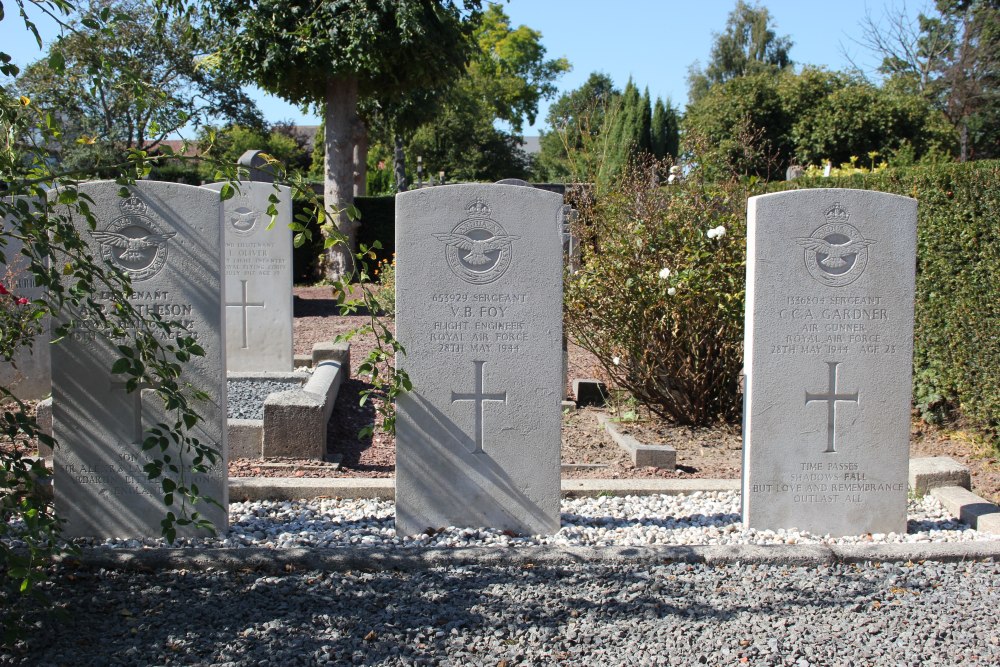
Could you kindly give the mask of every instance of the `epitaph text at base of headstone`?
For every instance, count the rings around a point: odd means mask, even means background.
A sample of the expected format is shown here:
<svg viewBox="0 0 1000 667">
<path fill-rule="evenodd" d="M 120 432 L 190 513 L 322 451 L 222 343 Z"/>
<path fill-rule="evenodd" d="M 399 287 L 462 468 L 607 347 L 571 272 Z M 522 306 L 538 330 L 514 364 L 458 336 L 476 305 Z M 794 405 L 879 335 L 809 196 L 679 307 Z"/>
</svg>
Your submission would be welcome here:
<svg viewBox="0 0 1000 667">
<path fill-rule="evenodd" d="M 290 187 L 261 182 L 245 181 L 237 184 L 238 192 L 224 203 L 223 220 L 225 255 L 227 371 L 289 371 L 293 369 L 292 234 L 288 226 L 292 219 L 292 200 Z M 273 223 L 268 212 L 270 195 L 278 196 L 277 213 Z M 218 192 L 225 184 L 215 183 L 205 186 Z"/>
<path fill-rule="evenodd" d="M 445 526 L 488 527 L 523 533 L 552 533 L 559 528 L 560 461 L 560 403 L 563 381 L 561 358 L 562 316 L 562 197 L 525 186 L 469 184 L 418 190 L 397 196 L 396 332 L 407 353 L 397 357 L 398 367 L 409 373 L 414 389 L 398 398 L 396 446 L 396 531 L 403 536 Z"/>
<path fill-rule="evenodd" d="M 226 389 L 222 288 L 221 200 L 215 191 L 181 184 L 142 181 L 131 187 L 131 196 L 123 199 L 115 182 L 87 183 L 78 189 L 90 199 L 97 226 L 92 231 L 81 216 L 73 216 L 81 236 L 89 245 L 92 256 L 128 272 L 134 292 L 129 300 L 140 313 L 184 324 L 206 353 L 184 364 L 181 381 L 207 393 L 210 400 L 192 403 L 202 419 L 189 434 L 220 452 L 222 458 L 208 474 L 188 475 L 183 481 L 196 483 L 201 494 L 219 501 L 221 508 L 205 503 L 195 508 L 221 532 L 227 528 Z M 167 510 L 178 512 L 178 498 L 170 509 L 164 505 L 160 480 L 150 481 L 143 469 L 152 457 L 140 447 L 148 428 L 162 421 L 172 425 L 177 415 L 164 413 L 162 401 L 151 388 L 126 393 L 125 377 L 109 371 L 122 354 L 104 331 L 83 321 L 53 349 L 53 432 L 59 445 L 54 456 L 54 486 L 56 511 L 66 522 L 63 531 L 66 536 L 124 537 L 158 536 Z M 93 296 L 109 306 L 110 293 L 100 292 Z M 176 463 L 179 454 L 172 448 L 166 452 Z M 198 534 L 182 527 L 177 534 Z"/>
<path fill-rule="evenodd" d="M 862 190 L 814 189 L 752 197 L 748 205 L 748 234 L 743 485 L 743 519 L 746 526 L 759 529 L 797 529 L 836 536 L 905 531 L 910 417 L 917 201 L 906 197 Z"/>
<path fill-rule="evenodd" d="M 43 320 L 37 323 L 38 333 L 33 338 L 30 346 L 25 345 L 20 348 L 9 363 L 0 360 L 0 384 L 20 400 L 41 400 L 51 393 L 50 319 L 47 315 Z M 5 236 L 6 245 L 0 248 L 6 260 L 0 260 L 0 282 L 8 293 L 0 296 L 0 300 L 6 299 L 7 303 L 0 304 L 15 311 L 27 311 L 32 309 L 32 305 L 22 303 L 23 298 L 31 301 L 44 298 L 45 289 L 36 285 L 34 274 L 29 269 L 31 260 L 21 253 L 23 245 L 20 239 L 13 238 L 8 232 Z M 0 233 L 6 230 L 13 230 L 13 226 L 6 221 L 0 225 Z"/>
</svg>

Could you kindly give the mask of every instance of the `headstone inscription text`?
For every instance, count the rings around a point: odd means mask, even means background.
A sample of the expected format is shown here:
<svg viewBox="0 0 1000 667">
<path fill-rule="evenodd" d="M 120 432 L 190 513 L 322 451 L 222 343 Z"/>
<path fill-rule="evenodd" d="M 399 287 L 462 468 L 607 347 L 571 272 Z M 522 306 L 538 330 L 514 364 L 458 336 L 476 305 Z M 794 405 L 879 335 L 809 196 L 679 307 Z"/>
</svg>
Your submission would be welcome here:
<svg viewBox="0 0 1000 667">
<path fill-rule="evenodd" d="M 916 226 L 916 201 L 909 198 L 863 190 L 815 189 L 765 195 L 749 199 L 745 363 L 747 368 L 744 417 L 743 516 L 746 526 L 764 529 L 795 528 L 819 534 L 852 535 L 874 532 L 905 532 L 911 386 Z"/>
<path fill-rule="evenodd" d="M 197 483 L 201 493 L 221 503 L 222 508 L 207 504 L 195 508 L 222 532 L 227 528 L 226 397 L 222 289 L 221 203 L 216 192 L 183 184 L 139 181 L 126 199 L 119 196 L 119 186 L 112 181 L 81 184 L 80 193 L 90 197 L 98 228 L 92 231 L 81 216 L 73 216 L 78 230 L 91 247 L 92 255 L 128 272 L 132 280 L 131 302 L 140 313 L 183 323 L 207 354 L 184 363 L 181 381 L 207 393 L 211 399 L 194 404 L 202 419 L 190 434 L 220 452 L 222 459 L 208 474 L 189 474 L 185 481 Z M 118 537 L 159 536 L 166 511 L 159 480 L 149 481 L 143 468 L 152 458 L 140 448 L 147 429 L 160 422 L 173 423 L 177 416 L 164 413 L 162 401 L 151 388 L 141 386 L 132 392 L 126 392 L 125 377 L 109 372 L 121 354 L 115 341 L 92 320 L 80 320 L 67 338 L 53 347 L 53 432 L 58 444 L 54 458 L 54 489 L 57 512 L 67 521 L 63 533 L 69 536 Z M 96 293 L 98 302 L 110 305 L 110 292 Z M 178 453 L 170 448 L 167 452 L 176 462 Z"/>
<path fill-rule="evenodd" d="M 414 389 L 397 400 L 396 529 L 401 536 L 443 526 L 492 527 L 523 533 L 549 533 L 559 529 L 559 510 L 562 299 L 561 197 L 551 192 L 510 185 L 468 184 L 417 190 L 396 196 L 397 335 L 407 351 L 397 357 L 397 366 L 409 374 Z"/>
<path fill-rule="evenodd" d="M 223 225 L 225 250 L 227 371 L 289 371 L 293 368 L 292 234 L 288 227 L 292 219 L 292 200 L 290 187 L 255 181 L 243 181 L 237 184 L 239 191 L 224 203 Z M 273 225 L 267 212 L 271 195 L 278 196 L 277 213 Z M 204 186 L 218 192 L 224 183 L 214 183 Z"/>
</svg>

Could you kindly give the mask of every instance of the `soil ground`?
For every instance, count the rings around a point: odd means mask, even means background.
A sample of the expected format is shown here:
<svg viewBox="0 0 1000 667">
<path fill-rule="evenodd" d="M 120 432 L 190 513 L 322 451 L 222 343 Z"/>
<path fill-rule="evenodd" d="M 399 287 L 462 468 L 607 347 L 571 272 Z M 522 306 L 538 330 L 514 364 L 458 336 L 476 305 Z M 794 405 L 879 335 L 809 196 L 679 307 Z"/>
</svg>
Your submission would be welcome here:
<svg viewBox="0 0 1000 667">
<path fill-rule="evenodd" d="M 741 469 L 741 434 L 739 425 L 722 424 L 709 428 L 679 427 L 642 411 L 637 420 L 620 420 L 621 428 L 643 442 L 669 444 L 678 451 L 677 469 L 633 468 L 627 455 L 596 421 L 599 412 L 615 414 L 613 409 L 584 408 L 563 413 L 561 457 L 564 465 L 563 478 L 739 478 Z M 369 386 L 356 375 L 359 366 L 375 344 L 374 336 L 366 335 L 351 339 L 351 379 L 342 385 L 328 432 L 328 461 L 340 460 L 340 465 L 311 461 L 242 459 L 231 461 L 230 471 L 233 476 L 368 477 L 391 477 L 394 473 L 394 438 L 383 433 L 358 440 L 358 430 L 372 423 L 376 414 L 372 405 L 359 406 L 359 393 Z M 974 490 L 991 501 L 1000 503 L 1000 461 L 965 431 L 932 427 L 914 419 L 911 431 L 911 457 L 948 456 L 971 468 Z M 367 314 L 340 316 L 330 287 L 296 287 L 295 292 L 295 353 L 310 353 L 313 343 L 330 340 L 368 322 Z M 594 356 L 571 343 L 569 351 L 570 378 L 605 378 Z M 565 464 L 585 464 L 578 469 Z"/>
</svg>

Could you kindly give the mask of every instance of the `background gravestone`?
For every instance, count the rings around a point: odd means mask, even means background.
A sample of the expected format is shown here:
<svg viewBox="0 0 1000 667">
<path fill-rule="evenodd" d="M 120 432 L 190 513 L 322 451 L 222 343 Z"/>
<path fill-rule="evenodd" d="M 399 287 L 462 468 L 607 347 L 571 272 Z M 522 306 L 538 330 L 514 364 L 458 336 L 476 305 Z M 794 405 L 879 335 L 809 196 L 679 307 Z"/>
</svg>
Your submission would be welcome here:
<svg viewBox="0 0 1000 667">
<path fill-rule="evenodd" d="M 811 189 L 752 197 L 748 204 L 748 232 L 743 485 L 743 520 L 748 527 L 763 529 L 793 528 L 834 536 L 905 531 L 910 419 L 916 228 L 916 201 L 910 198 L 861 190 Z"/>
<path fill-rule="evenodd" d="M 221 502 L 223 508 L 207 505 L 196 508 L 222 532 L 227 528 L 226 398 L 222 290 L 221 204 L 217 192 L 183 184 L 142 181 L 131 187 L 132 197 L 121 198 L 118 184 L 109 181 L 81 184 L 79 193 L 90 197 L 98 228 L 92 231 L 82 217 L 76 216 L 75 224 L 94 255 L 129 272 L 134 292 L 131 301 L 142 312 L 185 323 L 207 354 L 185 364 L 181 380 L 209 394 L 210 400 L 194 404 L 203 419 L 191 433 L 223 454 L 211 474 L 194 476 L 202 494 Z M 149 459 L 140 447 L 144 429 L 162 420 L 172 424 L 176 417 L 162 414 L 162 401 L 150 390 L 125 393 L 124 376 L 112 375 L 109 370 L 121 354 L 102 333 L 82 325 L 53 348 L 53 432 L 59 445 L 54 458 L 55 503 L 67 536 L 128 537 L 161 535 L 160 523 L 166 512 L 159 481 L 149 482 L 142 468 Z M 108 298 L 99 292 L 94 297 L 103 302 Z"/>
<path fill-rule="evenodd" d="M 237 184 L 239 192 L 225 202 L 223 219 L 226 280 L 226 366 L 228 371 L 289 371 L 293 369 L 292 233 L 288 226 L 292 220 L 292 197 L 290 187 L 260 182 L 244 181 Z M 273 225 L 267 212 L 271 193 L 278 196 L 277 215 Z M 221 190 L 224 183 L 215 183 L 204 186 L 215 191 Z"/>
<path fill-rule="evenodd" d="M 15 355 L 11 363 L 0 362 L 0 384 L 21 400 L 38 400 L 48 396 L 51 391 L 50 319 L 47 315 L 42 323 L 42 332 L 35 337 L 31 348 L 23 347 Z M 31 300 L 43 298 L 45 294 L 45 288 L 36 286 L 34 276 L 28 269 L 30 261 L 20 253 L 23 246 L 20 240 L 5 236 L 7 244 L 0 249 L 6 259 L 6 264 L 0 260 L 0 281 L 12 295 L 4 298 L 25 297 Z"/>
<path fill-rule="evenodd" d="M 467 184 L 417 190 L 396 196 L 397 295 L 396 332 L 407 353 L 397 357 L 397 366 L 409 373 L 414 389 L 397 400 L 396 529 L 401 536 L 443 526 L 492 527 L 522 533 L 551 533 L 559 529 L 562 305 L 561 196 L 537 189 L 507 185 Z"/>
</svg>

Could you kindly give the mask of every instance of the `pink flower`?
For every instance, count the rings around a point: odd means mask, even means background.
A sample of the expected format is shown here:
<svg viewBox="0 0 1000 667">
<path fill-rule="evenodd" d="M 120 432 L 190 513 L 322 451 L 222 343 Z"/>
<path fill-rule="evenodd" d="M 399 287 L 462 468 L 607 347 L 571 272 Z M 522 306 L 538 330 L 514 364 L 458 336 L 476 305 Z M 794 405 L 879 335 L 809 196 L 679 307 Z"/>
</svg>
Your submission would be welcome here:
<svg viewBox="0 0 1000 667">
<path fill-rule="evenodd" d="M 0 285 L 0 295 L 5 295 L 9 294 L 9 292 L 6 288 L 1 282 Z"/>
<path fill-rule="evenodd" d="M 20 305 L 26 305 L 29 303 L 29 299 L 25 297 L 21 297 L 17 299 L 17 304 Z"/>
</svg>

